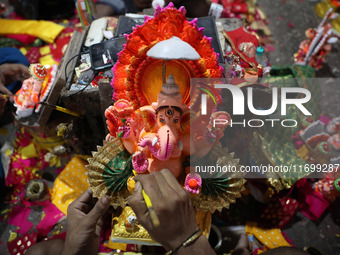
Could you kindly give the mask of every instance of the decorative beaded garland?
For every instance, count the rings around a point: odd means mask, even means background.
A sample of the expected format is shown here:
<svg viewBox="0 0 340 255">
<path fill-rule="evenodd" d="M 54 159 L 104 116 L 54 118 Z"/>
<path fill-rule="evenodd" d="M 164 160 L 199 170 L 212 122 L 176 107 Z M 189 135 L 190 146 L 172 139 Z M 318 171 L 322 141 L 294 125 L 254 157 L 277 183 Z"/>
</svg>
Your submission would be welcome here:
<svg viewBox="0 0 340 255">
<path fill-rule="evenodd" d="M 30 65 L 30 72 L 33 77 L 38 80 L 43 81 L 45 79 L 47 72 L 46 68 L 40 64 L 34 64 Z"/>
</svg>

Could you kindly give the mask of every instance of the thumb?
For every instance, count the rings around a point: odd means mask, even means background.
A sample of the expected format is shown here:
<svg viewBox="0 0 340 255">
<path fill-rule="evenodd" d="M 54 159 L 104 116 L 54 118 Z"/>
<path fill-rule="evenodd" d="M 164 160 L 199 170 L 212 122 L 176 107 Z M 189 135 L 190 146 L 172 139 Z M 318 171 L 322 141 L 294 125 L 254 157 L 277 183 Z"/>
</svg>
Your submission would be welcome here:
<svg viewBox="0 0 340 255">
<path fill-rule="evenodd" d="M 129 206 L 130 206 L 136 215 L 136 217 L 140 220 L 148 211 L 147 207 L 144 200 L 142 193 L 142 186 L 140 182 L 138 180 L 136 183 L 134 192 L 130 197 L 128 201 Z"/>
<path fill-rule="evenodd" d="M 98 220 L 103 216 L 110 206 L 110 202 L 109 198 L 105 195 L 98 200 L 94 207 L 90 212 L 88 215 L 89 224 L 97 224 Z"/>
<path fill-rule="evenodd" d="M 142 193 L 142 186 L 140 182 L 138 181 L 136 181 L 135 188 L 133 194 L 130 196 L 128 204 L 132 207 L 135 206 L 133 205 L 140 202 L 138 201 L 143 201 L 144 199 Z M 132 203 L 132 206 L 131 205 Z"/>
</svg>

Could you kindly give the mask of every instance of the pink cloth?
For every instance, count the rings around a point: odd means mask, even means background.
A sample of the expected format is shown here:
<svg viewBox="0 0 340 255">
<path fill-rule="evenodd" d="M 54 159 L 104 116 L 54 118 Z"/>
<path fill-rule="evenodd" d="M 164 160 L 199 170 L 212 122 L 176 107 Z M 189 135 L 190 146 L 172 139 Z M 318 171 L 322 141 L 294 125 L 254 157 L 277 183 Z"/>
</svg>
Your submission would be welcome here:
<svg viewBox="0 0 340 255">
<path fill-rule="evenodd" d="M 298 200 L 300 204 L 302 204 L 301 212 L 307 217 L 312 220 L 318 220 L 328 207 L 329 203 L 323 196 L 318 193 L 312 188 L 311 184 L 306 181 L 304 181 L 304 182 L 300 180 L 298 194 Z"/>
<path fill-rule="evenodd" d="M 12 241 L 7 243 L 8 250 L 11 255 L 24 255 L 27 249 L 29 248 L 36 243 L 38 238 L 38 234 L 36 233 L 31 233 L 17 238 Z"/>
<path fill-rule="evenodd" d="M 13 225 L 19 227 L 18 232 L 23 235 L 27 233 L 33 226 L 33 224 L 27 220 L 31 211 L 31 208 L 24 207 L 22 206 L 15 206 L 12 211 L 8 218 L 8 224 Z"/>
<path fill-rule="evenodd" d="M 60 219 L 66 215 L 63 213 L 48 199 L 47 200 L 38 202 L 39 201 L 29 201 L 25 199 L 24 194 L 23 192 L 21 195 L 21 202 L 28 208 L 32 207 L 36 205 L 43 207 L 43 211 L 45 215 L 36 227 L 37 230 L 39 234 L 46 237 L 56 223 L 57 224 Z"/>
<path fill-rule="evenodd" d="M 23 191 L 20 196 L 21 205 L 16 205 L 13 209 L 9 214 L 8 219 L 8 224 L 13 225 L 19 227 L 17 232 L 23 235 L 27 234 L 34 226 L 28 219 L 33 206 L 39 205 L 39 206 L 43 207 L 44 216 L 35 228 L 40 236 L 46 237 L 51 230 L 55 224 L 57 224 L 59 220 L 65 216 L 49 199 L 40 202 L 34 201 L 27 201 Z"/>
<path fill-rule="evenodd" d="M 46 237 L 56 223 L 57 224 L 60 219 L 65 216 L 57 207 L 48 200 L 48 205 L 44 207 L 43 212 L 44 210 L 45 215 L 44 217 L 39 223 L 36 227 L 38 233 Z"/>
<path fill-rule="evenodd" d="M 12 35 L 7 35 L 6 37 L 14 39 L 26 45 L 30 45 L 31 44 L 38 38 L 33 36 L 22 34 L 10 34 Z"/>
<path fill-rule="evenodd" d="M 321 115 L 319 118 L 319 120 L 325 124 L 326 126 L 331 120 L 331 118 L 330 118 L 325 115 Z"/>
</svg>

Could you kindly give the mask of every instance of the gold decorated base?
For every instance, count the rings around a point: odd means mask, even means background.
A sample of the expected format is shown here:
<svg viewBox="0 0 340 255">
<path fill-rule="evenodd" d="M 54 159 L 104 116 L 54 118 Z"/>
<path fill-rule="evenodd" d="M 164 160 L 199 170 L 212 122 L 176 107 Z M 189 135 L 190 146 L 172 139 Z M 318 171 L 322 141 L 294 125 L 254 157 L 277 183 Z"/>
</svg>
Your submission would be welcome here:
<svg viewBox="0 0 340 255">
<path fill-rule="evenodd" d="M 117 211 L 117 215 L 114 215 L 112 221 L 112 232 L 111 239 L 113 242 L 128 243 L 138 244 L 153 245 L 160 245 L 151 239 L 148 233 L 138 222 L 133 226 L 126 226 L 127 220 L 129 216 L 136 216 L 130 206 L 126 206 L 126 207 L 122 209 L 121 213 Z"/>
<path fill-rule="evenodd" d="M 160 244 L 156 242 L 152 239 L 148 233 L 138 222 L 133 226 L 127 224 L 127 218 L 132 215 L 132 216 L 136 216 L 130 206 L 126 206 L 126 207 L 117 212 L 113 217 L 112 222 L 111 242 L 134 244 L 152 246 L 160 246 Z M 196 220 L 199 227 L 207 238 L 209 237 L 211 222 L 211 212 L 196 211 Z"/>
</svg>

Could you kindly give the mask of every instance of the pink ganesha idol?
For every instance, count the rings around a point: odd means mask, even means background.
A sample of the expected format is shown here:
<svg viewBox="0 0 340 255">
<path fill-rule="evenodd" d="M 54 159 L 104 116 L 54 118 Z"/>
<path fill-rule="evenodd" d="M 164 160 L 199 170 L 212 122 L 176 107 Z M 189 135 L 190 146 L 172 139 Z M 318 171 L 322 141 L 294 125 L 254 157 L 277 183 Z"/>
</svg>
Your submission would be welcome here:
<svg viewBox="0 0 340 255">
<path fill-rule="evenodd" d="M 168 168 L 177 179 L 182 172 L 182 155 L 190 155 L 188 140 L 181 140 L 189 129 L 187 129 L 190 119 L 190 111 L 187 105 L 182 103 L 182 96 L 179 91 L 179 87 L 175 82 L 174 78 L 171 74 L 167 80 L 158 96 L 158 100 L 150 105 L 139 108 L 142 114 L 148 122 L 146 127 L 140 132 L 140 139 L 138 143 L 138 149 L 133 156 L 132 160 L 135 171 L 139 173 L 158 171 L 164 168 Z"/>
<path fill-rule="evenodd" d="M 32 115 L 34 108 L 37 113 L 40 109 L 40 105 L 37 105 L 39 101 L 43 101 L 47 96 L 51 88 L 51 84 L 54 82 L 57 66 L 53 65 L 52 67 L 48 68 L 39 64 L 31 64 L 29 69 L 30 71 L 31 77 L 25 80 L 22 85 L 21 89 L 17 92 L 17 96 L 15 98 L 15 105 L 17 109 L 16 113 L 19 119 L 27 117 Z"/>
<path fill-rule="evenodd" d="M 190 109 L 186 104 L 182 103 L 182 96 L 172 74 L 168 76 L 166 83 L 162 84 L 162 89 L 158 95 L 157 102 L 142 107 L 134 112 L 132 105 L 128 100 L 122 99 L 118 100 L 115 104 L 107 109 L 105 113 L 110 133 L 107 138 L 108 141 L 117 134 L 126 149 L 132 154 L 132 162 L 134 170 L 138 174 L 143 174 L 155 171 L 159 171 L 164 168 L 169 169 L 172 173 L 180 182 L 184 181 L 184 185 L 187 190 L 195 194 L 199 193 L 202 183 L 201 177 L 196 173 L 190 173 L 190 167 L 183 169 L 183 163 L 186 157 L 193 153 L 202 157 L 208 153 L 212 146 L 218 143 L 226 126 L 214 129 L 215 137 L 214 141 L 210 138 L 212 134 L 211 125 L 206 125 L 201 122 L 210 123 L 202 120 L 202 117 L 192 116 Z M 231 117 L 225 112 L 215 112 L 213 115 L 219 114 L 219 119 L 225 115 L 228 120 Z M 121 118 L 121 122 L 117 121 Z"/>
</svg>

